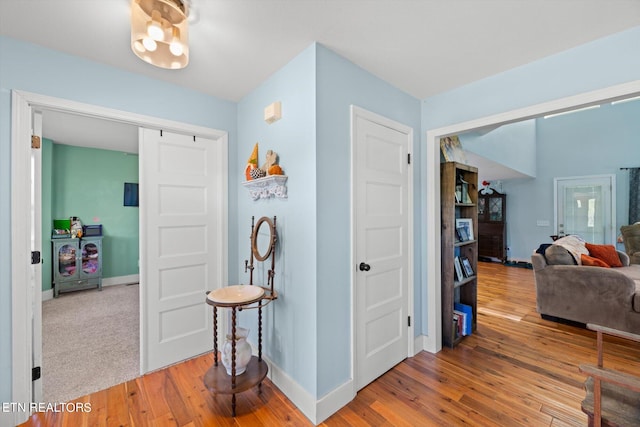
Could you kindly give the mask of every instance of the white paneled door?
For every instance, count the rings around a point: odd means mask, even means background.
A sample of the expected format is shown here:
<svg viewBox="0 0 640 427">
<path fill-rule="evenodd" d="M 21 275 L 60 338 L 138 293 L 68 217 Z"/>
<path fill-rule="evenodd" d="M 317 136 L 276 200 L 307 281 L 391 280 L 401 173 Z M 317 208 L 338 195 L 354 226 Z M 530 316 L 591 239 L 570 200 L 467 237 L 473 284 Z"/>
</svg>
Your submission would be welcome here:
<svg viewBox="0 0 640 427">
<path fill-rule="evenodd" d="M 141 128 L 139 133 L 140 155 L 140 235 L 142 251 L 145 255 L 141 269 L 141 317 L 146 318 L 146 328 L 141 328 L 141 371 L 148 372 L 211 350 L 212 346 L 212 310 L 205 302 L 205 292 L 221 286 L 224 256 L 222 219 L 225 206 L 221 206 L 226 181 L 220 174 L 220 144 L 214 140 Z"/>
<path fill-rule="evenodd" d="M 578 235 L 588 242 L 598 244 L 615 244 L 616 231 L 615 226 L 615 175 L 592 176 L 561 178 L 554 178 L 556 201 L 556 235 Z"/>
<path fill-rule="evenodd" d="M 411 138 L 411 130 L 387 120 L 371 118 L 356 111 L 353 118 L 354 134 L 354 168 L 355 248 L 356 271 L 355 276 L 355 306 L 356 389 L 360 389 L 407 357 L 408 348 L 409 234 L 409 171 L 408 156 Z"/>
</svg>

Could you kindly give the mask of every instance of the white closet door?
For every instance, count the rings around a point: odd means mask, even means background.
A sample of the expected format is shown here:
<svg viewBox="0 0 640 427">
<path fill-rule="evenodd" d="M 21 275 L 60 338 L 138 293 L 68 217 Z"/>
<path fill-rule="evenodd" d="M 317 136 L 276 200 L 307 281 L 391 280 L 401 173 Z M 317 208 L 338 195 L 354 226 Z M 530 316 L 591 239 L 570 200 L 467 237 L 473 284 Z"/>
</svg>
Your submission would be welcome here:
<svg viewBox="0 0 640 427">
<path fill-rule="evenodd" d="M 356 257 L 358 265 L 355 282 L 356 302 L 356 386 L 359 390 L 407 357 L 408 342 L 409 258 L 409 216 L 408 201 L 409 175 L 408 154 L 411 140 L 409 128 L 395 124 L 379 123 L 360 114 L 354 114 L 355 140 L 354 160 L 356 226 Z"/>
</svg>

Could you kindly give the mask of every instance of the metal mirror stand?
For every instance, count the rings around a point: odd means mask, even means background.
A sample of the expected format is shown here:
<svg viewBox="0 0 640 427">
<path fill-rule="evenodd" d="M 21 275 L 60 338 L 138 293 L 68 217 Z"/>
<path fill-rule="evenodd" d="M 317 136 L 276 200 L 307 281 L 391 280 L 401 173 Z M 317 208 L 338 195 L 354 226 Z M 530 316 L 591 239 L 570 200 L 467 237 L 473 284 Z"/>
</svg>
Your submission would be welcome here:
<svg viewBox="0 0 640 427">
<path fill-rule="evenodd" d="M 245 261 L 245 272 L 249 271 L 250 278 L 248 284 L 253 285 L 254 261 L 265 262 L 270 256 L 271 260 L 271 267 L 267 273 L 267 281 L 266 286 L 262 286 L 265 290 L 265 299 L 269 301 L 265 304 L 261 304 L 261 306 L 268 304 L 272 300 L 277 299 L 277 294 L 274 289 L 275 263 L 275 248 L 277 239 L 276 228 L 276 218 L 274 215 L 273 219 L 266 217 L 261 217 L 254 226 L 254 217 L 252 217 L 251 234 L 251 250 L 250 259 Z M 260 239 L 260 229 L 265 223 L 268 227 L 269 233 L 265 248 L 264 236 Z M 260 248 L 264 248 L 264 252 L 260 253 Z"/>
</svg>

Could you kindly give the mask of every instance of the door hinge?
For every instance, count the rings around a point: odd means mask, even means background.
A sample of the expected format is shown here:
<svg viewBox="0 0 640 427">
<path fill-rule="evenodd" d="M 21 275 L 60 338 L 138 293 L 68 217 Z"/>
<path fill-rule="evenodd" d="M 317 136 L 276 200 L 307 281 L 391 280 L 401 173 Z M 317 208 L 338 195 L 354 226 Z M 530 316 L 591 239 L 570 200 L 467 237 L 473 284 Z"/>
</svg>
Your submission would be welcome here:
<svg viewBox="0 0 640 427">
<path fill-rule="evenodd" d="M 34 149 L 40 149 L 41 147 L 41 139 L 40 137 L 36 135 L 32 135 L 31 140 L 31 148 Z"/>
<path fill-rule="evenodd" d="M 40 264 L 41 262 L 41 252 L 39 251 L 32 251 L 31 254 L 31 264 Z"/>
<path fill-rule="evenodd" d="M 408 316 L 408 327 L 411 327 L 411 318 L 412 317 Z"/>
<path fill-rule="evenodd" d="M 32 381 L 35 381 L 41 378 L 41 367 L 40 366 L 32 368 Z"/>
<path fill-rule="evenodd" d="M 409 152 L 407 156 L 408 164 L 411 164 L 411 155 Z"/>
</svg>

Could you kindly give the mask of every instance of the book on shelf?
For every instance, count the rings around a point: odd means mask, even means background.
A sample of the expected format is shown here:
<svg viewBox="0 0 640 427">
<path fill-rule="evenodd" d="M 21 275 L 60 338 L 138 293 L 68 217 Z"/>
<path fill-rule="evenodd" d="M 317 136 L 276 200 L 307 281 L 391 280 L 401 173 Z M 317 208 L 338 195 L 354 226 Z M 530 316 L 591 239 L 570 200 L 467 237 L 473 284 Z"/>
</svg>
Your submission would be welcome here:
<svg viewBox="0 0 640 427">
<path fill-rule="evenodd" d="M 464 324 L 462 329 L 467 332 L 463 335 L 469 335 L 472 333 L 473 323 L 473 314 L 472 307 L 468 305 L 459 303 L 454 303 L 454 313 L 458 312 L 463 314 L 461 320 Z M 457 316 L 460 317 L 460 315 Z"/>
<path fill-rule="evenodd" d="M 465 277 L 471 277 L 475 274 L 471 265 L 470 260 L 466 257 L 460 257 L 460 260 L 462 264 L 463 274 L 464 272 Z"/>
<path fill-rule="evenodd" d="M 454 310 L 454 317 L 457 321 L 456 328 L 457 326 L 457 335 L 460 336 L 464 336 L 468 335 L 467 326 L 467 320 L 466 322 L 467 315 L 464 313 L 460 311 L 456 310 Z"/>
<path fill-rule="evenodd" d="M 456 198 L 458 203 L 468 204 L 472 204 L 473 202 L 470 196 L 469 191 L 470 184 L 463 179 L 462 175 L 459 175 L 456 183 L 455 188 Z"/>
<path fill-rule="evenodd" d="M 451 335 L 451 340 L 452 342 L 456 340 L 457 338 L 461 336 L 460 330 L 461 320 L 458 314 L 454 313 L 453 316 L 453 325 Z"/>
<path fill-rule="evenodd" d="M 456 276 L 456 281 L 460 281 L 464 280 L 465 276 L 463 272 L 462 265 L 460 259 L 457 255 L 454 259 L 454 265 Z"/>
</svg>

